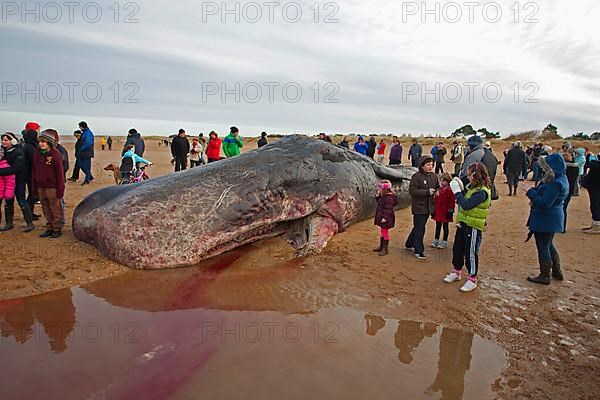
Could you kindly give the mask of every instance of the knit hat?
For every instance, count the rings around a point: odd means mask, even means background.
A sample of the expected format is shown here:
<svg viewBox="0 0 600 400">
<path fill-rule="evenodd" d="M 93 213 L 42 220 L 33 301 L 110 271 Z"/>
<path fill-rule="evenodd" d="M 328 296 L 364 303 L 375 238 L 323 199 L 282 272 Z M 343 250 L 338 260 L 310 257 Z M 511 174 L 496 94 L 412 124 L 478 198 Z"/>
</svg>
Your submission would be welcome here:
<svg viewBox="0 0 600 400">
<path fill-rule="evenodd" d="M 38 137 L 38 142 L 40 139 L 44 139 L 53 147 L 55 146 L 57 141 L 58 141 L 58 134 L 55 130 L 49 129 L 48 129 L 41 132 Z"/>
<path fill-rule="evenodd" d="M 137 130 L 134 128 L 133 128 L 129 130 L 128 133 L 129 134 L 133 135 L 137 133 Z"/>
<path fill-rule="evenodd" d="M 25 126 L 25 130 L 38 130 L 40 127 L 40 125 L 36 122 L 27 122 Z"/>
<path fill-rule="evenodd" d="M 238 133 L 239 131 L 237 127 L 233 126 L 231 127 L 230 128 L 230 132 L 233 133 Z"/>
<path fill-rule="evenodd" d="M 483 144 L 483 141 L 481 137 L 477 135 L 473 135 L 468 138 L 467 143 L 469 146 L 473 146 L 474 147 Z"/>
<path fill-rule="evenodd" d="M 6 132 L 1 136 L 2 140 L 4 137 L 8 137 L 12 146 L 16 146 L 19 142 L 18 138 L 17 137 L 14 133 L 10 132 Z"/>
</svg>

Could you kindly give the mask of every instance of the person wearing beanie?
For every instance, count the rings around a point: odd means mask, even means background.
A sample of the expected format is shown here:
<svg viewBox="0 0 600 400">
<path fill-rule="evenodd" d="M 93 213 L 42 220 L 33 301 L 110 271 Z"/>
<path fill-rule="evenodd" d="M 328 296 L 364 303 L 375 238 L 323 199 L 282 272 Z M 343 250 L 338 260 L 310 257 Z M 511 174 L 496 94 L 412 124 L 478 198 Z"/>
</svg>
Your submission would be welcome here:
<svg viewBox="0 0 600 400">
<path fill-rule="evenodd" d="M 261 138 L 258 140 L 257 144 L 258 148 L 260 148 L 268 144 L 267 138 L 267 134 L 266 132 L 262 132 L 261 134 Z"/>
<path fill-rule="evenodd" d="M 4 209 L 6 222 L 4 227 L 0 228 L 0 231 L 6 231 L 13 228 L 14 206 L 14 200 L 16 181 L 15 173 L 0 175 L 0 206 L 3 201 L 6 203 Z M 6 170 L 11 167 L 6 157 L 6 150 L 4 146 L 0 146 L 0 169 Z M 8 142 L 16 146 L 18 142 L 15 135 L 11 133 L 7 133 L 2 136 L 2 144 Z M 0 214 L 0 220 L 1 218 L 1 212 Z"/>
<path fill-rule="evenodd" d="M 80 156 L 79 160 L 80 168 L 83 172 L 85 176 L 82 185 L 86 185 L 90 183 L 94 178 L 91 171 L 91 162 L 94 155 L 94 135 L 88 125 L 84 120 L 79 123 L 79 128 L 82 133 L 82 144 L 80 150 Z"/>
<path fill-rule="evenodd" d="M 239 135 L 239 131 L 237 127 L 233 126 L 230 129 L 230 134 L 223 139 L 222 145 L 224 154 L 228 158 L 236 156 L 240 154 L 240 150 L 243 146 L 243 142 L 241 137 Z"/>
<path fill-rule="evenodd" d="M 33 216 L 25 195 L 27 182 L 28 179 L 24 152 L 18 142 L 17 136 L 9 131 L 2 135 L 2 148 L 4 151 L 4 158 L 7 162 L 8 166 L 4 168 L 0 168 L 0 177 L 15 175 L 15 184 L 14 197 L 6 200 L 5 207 L 6 224 L 0 231 L 12 229 L 14 216 L 14 199 L 15 198 L 22 212 L 26 225 L 24 232 L 30 232 L 35 228 L 33 224 Z"/>
<path fill-rule="evenodd" d="M 140 134 L 134 127 L 128 131 L 127 139 L 124 146 L 131 144 L 135 145 L 134 146 L 134 153 L 140 157 L 143 157 L 145 150 L 145 143 Z"/>
<path fill-rule="evenodd" d="M 54 130 L 50 129 L 46 129 L 38 136 L 38 149 L 34 155 L 32 174 L 32 183 L 34 194 L 41 201 L 43 213 L 47 221 L 46 226 L 46 231 L 39 235 L 42 239 L 46 237 L 57 238 L 62 235 L 63 217 L 62 200 L 64 196 L 65 183 L 63 162 L 61 154 L 55 148 L 58 137 L 58 133 Z"/>
<path fill-rule="evenodd" d="M 421 156 L 418 161 L 419 169 L 411 178 L 409 187 L 409 191 L 411 198 L 411 208 L 413 216 L 413 227 L 405 243 L 405 248 L 413 253 L 417 259 L 422 260 L 426 259 L 424 252 L 424 245 L 423 241 L 429 216 L 434 214 L 434 196 L 439 187 L 440 187 L 438 177 L 433 173 L 434 161 L 431 156 Z"/>
</svg>

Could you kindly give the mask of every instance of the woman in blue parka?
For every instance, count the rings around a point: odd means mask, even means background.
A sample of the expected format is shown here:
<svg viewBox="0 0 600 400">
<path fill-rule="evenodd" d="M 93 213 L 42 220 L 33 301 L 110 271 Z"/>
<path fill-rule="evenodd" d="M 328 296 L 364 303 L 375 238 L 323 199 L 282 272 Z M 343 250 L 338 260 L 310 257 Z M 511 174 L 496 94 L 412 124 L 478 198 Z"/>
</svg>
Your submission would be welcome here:
<svg viewBox="0 0 600 400">
<path fill-rule="evenodd" d="M 553 243 L 554 233 L 563 232 L 564 228 L 564 217 L 563 204 L 569 192 L 569 186 L 566 176 L 566 164 L 561 154 L 555 153 L 538 159 L 539 166 L 544 170 L 545 174 L 537 187 L 531 188 L 523 184 L 527 196 L 531 202 L 531 207 L 528 224 L 530 232 L 534 235 L 537 249 L 540 268 L 540 274 L 536 277 L 527 277 L 528 281 L 548 285 L 551 277 L 560 280 L 564 279 L 561 271 L 559 254 Z"/>
</svg>

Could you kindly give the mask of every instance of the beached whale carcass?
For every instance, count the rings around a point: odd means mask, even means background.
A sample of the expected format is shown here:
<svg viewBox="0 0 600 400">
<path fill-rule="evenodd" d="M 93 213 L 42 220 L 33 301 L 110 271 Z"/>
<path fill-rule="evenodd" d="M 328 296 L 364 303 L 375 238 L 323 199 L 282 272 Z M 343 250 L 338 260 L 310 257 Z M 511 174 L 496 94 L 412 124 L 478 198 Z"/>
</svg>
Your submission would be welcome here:
<svg viewBox="0 0 600 400">
<path fill-rule="evenodd" d="M 324 141 L 293 135 L 242 155 L 185 171 L 170 174 L 138 184 L 104 188 L 92 193 L 79 204 L 73 215 L 73 231 L 77 238 L 93 245 L 110 258 L 129 267 L 153 269 L 193 265 L 202 260 L 264 238 L 285 235 L 289 243 L 302 255 L 321 251 L 332 236 L 354 223 L 372 216 L 376 208 L 375 193 L 379 179 L 390 179 L 398 196 L 398 208 L 410 205 L 408 186 L 414 168 L 401 166 L 392 168 L 383 166 L 364 156 Z"/>
</svg>

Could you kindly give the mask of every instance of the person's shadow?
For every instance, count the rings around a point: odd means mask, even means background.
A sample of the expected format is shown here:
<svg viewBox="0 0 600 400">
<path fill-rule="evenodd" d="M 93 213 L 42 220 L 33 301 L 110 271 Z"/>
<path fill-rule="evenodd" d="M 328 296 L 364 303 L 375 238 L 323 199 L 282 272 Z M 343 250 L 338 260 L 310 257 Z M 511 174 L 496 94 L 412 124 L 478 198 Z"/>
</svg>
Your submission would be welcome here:
<svg viewBox="0 0 600 400">
<path fill-rule="evenodd" d="M 394 344 L 399 351 L 398 356 L 399 361 L 408 365 L 413 361 L 413 353 L 418 348 L 425 337 L 432 337 L 437 331 L 437 325 L 430 323 L 423 323 L 415 321 L 399 321 L 397 330 L 394 336 Z"/>
</svg>

